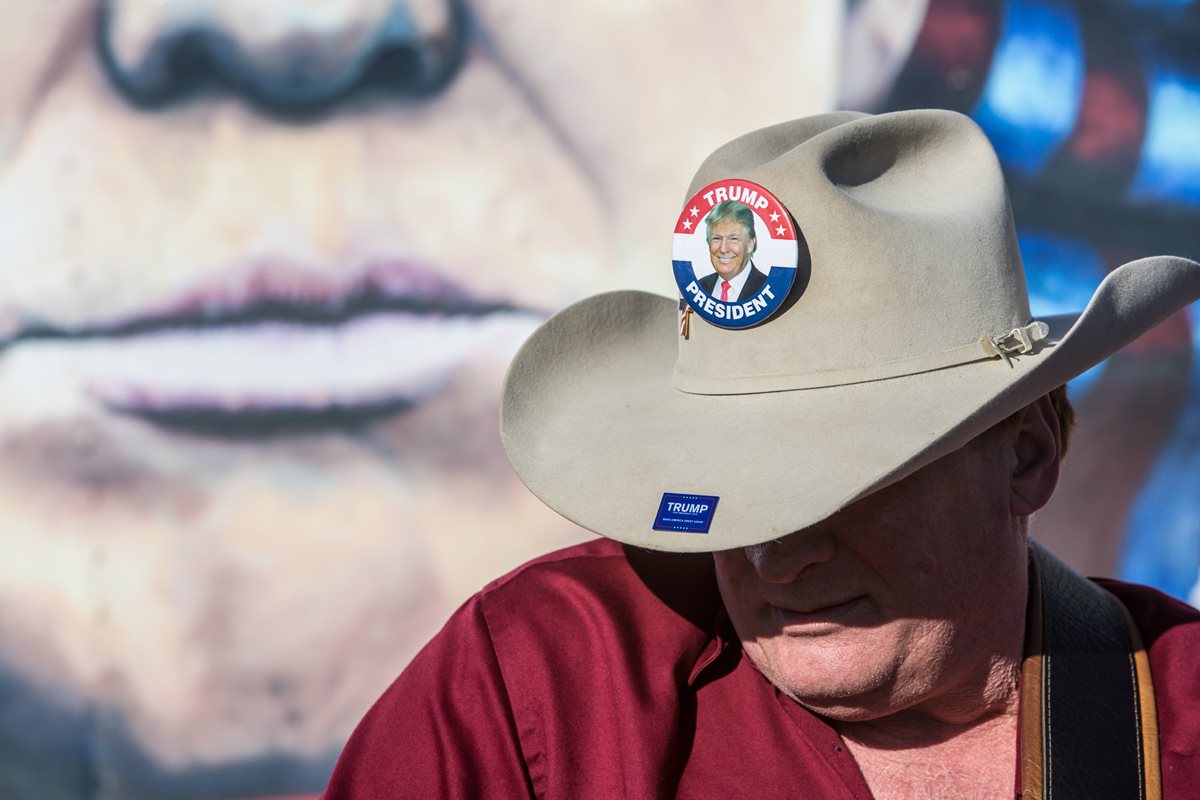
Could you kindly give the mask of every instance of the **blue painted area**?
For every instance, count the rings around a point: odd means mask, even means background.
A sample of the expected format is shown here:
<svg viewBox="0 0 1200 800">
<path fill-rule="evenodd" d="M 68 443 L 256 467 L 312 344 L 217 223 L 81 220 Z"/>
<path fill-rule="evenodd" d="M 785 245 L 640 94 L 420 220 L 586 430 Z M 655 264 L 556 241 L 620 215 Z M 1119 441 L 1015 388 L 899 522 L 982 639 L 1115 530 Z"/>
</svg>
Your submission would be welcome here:
<svg viewBox="0 0 1200 800">
<path fill-rule="evenodd" d="M 1174 596 L 1196 602 L 1200 554 L 1200 324 L 1192 313 L 1193 355 L 1192 377 L 1188 401 L 1130 512 L 1119 573 L 1123 579 L 1150 584 Z M 1173 66 L 1148 58 L 1149 105 L 1146 130 L 1138 171 L 1128 189 L 1128 200 L 1200 208 L 1200 79 L 1179 73 Z"/>
<path fill-rule="evenodd" d="M 1195 601 L 1200 558 L 1200 354 L 1194 358 L 1189 399 L 1165 448 L 1161 454 L 1130 513 L 1126 534 L 1125 549 L 1121 560 L 1120 577 L 1125 580 L 1149 584 L 1182 599 Z M 1200 345 L 1200 327 L 1193 321 L 1194 340 Z"/>
<path fill-rule="evenodd" d="M 1192 5 L 1197 0 L 1126 0 L 1127 4 L 1135 9 L 1149 11 L 1181 11 Z"/>
<path fill-rule="evenodd" d="M 1149 66 L 1149 105 L 1146 131 L 1138 171 L 1129 187 L 1129 198 L 1137 202 L 1156 201 L 1200 207 L 1200 78 L 1181 74 L 1169 66 L 1152 62 Z"/>
<path fill-rule="evenodd" d="M 1032 313 L 1034 317 L 1082 312 L 1107 272 L 1097 252 L 1085 240 L 1042 233 L 1022 232 L 1017 236 L 1024 263 Z M 1104 369 L 1107 362 L 1102 362 L 1068 383 L 1070 395 L 1075 402 L 1085 396 Z"/>
<path fill-rule="evenodd" d="M 988 82 L 972 115 L 989 136 L 1002 162 L 1010 168 L 1029 174 L 1039 173 L 1048 159 L 1074 128 L 1080 105 L 1085 74 L 1082 37 L 1078 21 L 1070 7 L 1064 3 L 1012 0 L 1005 5 L 1005 15 Z"/>
</svg>

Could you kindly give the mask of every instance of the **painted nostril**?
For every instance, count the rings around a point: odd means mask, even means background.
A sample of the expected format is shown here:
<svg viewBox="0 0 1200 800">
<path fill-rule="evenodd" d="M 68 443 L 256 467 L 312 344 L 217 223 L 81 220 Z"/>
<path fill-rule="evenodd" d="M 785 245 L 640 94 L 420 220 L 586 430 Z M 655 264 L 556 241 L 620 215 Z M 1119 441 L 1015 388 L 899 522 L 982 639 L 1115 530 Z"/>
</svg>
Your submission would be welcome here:
<svg viewBox="0 0 1200 800">
<path fill-rule="evenodd" d="M 284 117 L 305 117 L 323 114 L 351 96 L 368 94 L 412 99 L 434 95 L 452 81 L 464 61 L 469 26 L 462 0 L 449 0 L 441 23 L 418 23 L 405 4 L 398 4 L 364 35 L 349 37 L 343 32 L 294 31 L 267 41 L 251 41 L 250 35 L 218 20 L 193 20 L 182 26 L 163 26 L 139 55 L 122 54 L 115 45 L 120 4 L 105 1 L 98 10 L 95 36 L 97 51 L 106 74 L 119 92 L 138 108 L 159 108 L 184 100 L 203 88 L 233 93 L 266 112 Z"/>
</svg>

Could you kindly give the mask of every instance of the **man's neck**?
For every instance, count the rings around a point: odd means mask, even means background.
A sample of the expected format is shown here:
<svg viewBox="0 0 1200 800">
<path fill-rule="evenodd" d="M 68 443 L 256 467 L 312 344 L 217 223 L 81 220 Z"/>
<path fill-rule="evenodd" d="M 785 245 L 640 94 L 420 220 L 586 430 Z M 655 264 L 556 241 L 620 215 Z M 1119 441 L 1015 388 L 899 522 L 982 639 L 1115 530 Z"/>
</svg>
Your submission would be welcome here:
<svg viewBox="0 0 1200 800">
<path fill-rule="evenodd" d="M 836 727 L 857 763 L 875 799 L 964 797 L 983 798 L 1012 798 L 1015 789 L 1017 749 L 1017 715 L 1015 708 L 966 724 L 916 718 L 852 723 L 836 723 Z"/>
<path fill-rule="evenodd" d="M 1017 678 L 1018 664 L 994 664 L 990 677 L 968 697 L 950 695 L 926 709 L 905 711 L 885 717 L 862 721 L 837 721 L 833 723 L 849 749 L 877 800 L 888 798 L 990 797 L 1011 798 L 1014 791 L 1019 701 Z"/>
</svg>

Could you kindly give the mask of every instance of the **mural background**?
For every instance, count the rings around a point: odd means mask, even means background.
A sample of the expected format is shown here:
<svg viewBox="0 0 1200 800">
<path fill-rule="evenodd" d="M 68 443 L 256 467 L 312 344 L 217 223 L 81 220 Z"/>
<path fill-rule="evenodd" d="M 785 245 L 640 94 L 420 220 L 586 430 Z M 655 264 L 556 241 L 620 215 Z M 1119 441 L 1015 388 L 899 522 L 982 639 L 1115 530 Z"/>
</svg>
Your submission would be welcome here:
<svg viewBox="0 0 1200 800">
<path fill-rule="evenodd" d="M 738 10 L 716 2 L 345 0 L 306 4 L 274 0 L 11 0 L 0 33 L 0 719 L 0 796 L 20 798 L 236 798 L 319 792 L 345 737 L 366 708 L 462 598 L 531 555 L 586 536 L 542 507 L 512 477 L 494 434 L 499 381 L 512 350 L 545 315 L 590 292 L 633 287 L 671 293 L 667 232 L 696 163 L 716 145 L 755 126 L 840 106 L 877 110 L 937 104 L 973 114 L 997 144 L 1011 183 L 1036 311 L 1079 307 L 1111 267 L 1151 251 L 1200 256 L 1200 71 L 1196 4 L 1159 2 L 769 2 Z M 1186 598 L 1200 565 L 1200 427 L 1194 317 L 1181 315 L 1073 385 L 1083 426 L 1054 505 L 1039 518 L 1035 533 L 1084 571 L 1145 580 Z"/>
</svg>

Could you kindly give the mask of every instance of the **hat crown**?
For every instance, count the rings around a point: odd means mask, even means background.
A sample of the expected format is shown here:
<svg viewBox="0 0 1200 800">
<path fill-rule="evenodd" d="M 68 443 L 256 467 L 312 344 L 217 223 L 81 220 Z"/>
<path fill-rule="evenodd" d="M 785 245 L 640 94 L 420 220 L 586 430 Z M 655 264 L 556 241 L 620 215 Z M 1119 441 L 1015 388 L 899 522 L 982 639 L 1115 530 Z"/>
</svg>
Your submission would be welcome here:
<svg viewBox="0 0 1200 800">
<path fill-rule="evenodd" d="M 984 133 L 967 117 L 950 111 L 918 111 L 871 117 L 841 111 L 757 130 L 718 149 L 699 169 L 688 195 L 721 178 L 742 178 L 765 186 L 790 210 L 801 236 L 800 262 L 793 294 L 772 320 L 750 329 L 728 330 L 697 321 L 680 343 L 675 373 L 677 387 L 690 392 L 717 394 L 850 383 L 938 368 L 940 354 L 978 344 L 983 337 L 999 337 L 1030 321 L 1027 291 L 1008 198 L 998 160 Z M 977 358 L 988 356 L 980 345 Z"/>
</svg>

